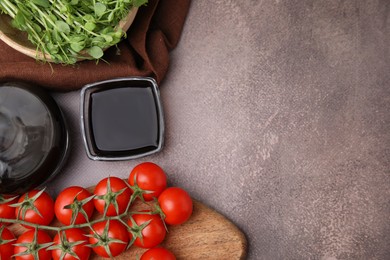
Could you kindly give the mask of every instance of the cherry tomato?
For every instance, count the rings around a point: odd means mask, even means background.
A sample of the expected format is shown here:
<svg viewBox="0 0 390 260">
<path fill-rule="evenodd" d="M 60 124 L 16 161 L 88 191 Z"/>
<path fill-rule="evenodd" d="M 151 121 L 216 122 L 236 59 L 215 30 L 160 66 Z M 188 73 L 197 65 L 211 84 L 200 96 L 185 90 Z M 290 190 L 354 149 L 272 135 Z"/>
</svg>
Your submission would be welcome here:
<svg viewBox="0 0 390 260">
<path fill-rule="evenodd" d="M 7 228 L 5 226 L 1 226 L 0 229 L 0 259 L 3 260 L 10 260 L 13 258 L 11 257 L 14 253 L 14 248 L 13 244 L 15 243 L 15 237 L 13 233 Z"/>
<path fill-rule="evenodd" d="M 128 183 L 132 186 L 138 187 L 144 191 L 152 191 L 152 193 L 142 193 L 144 200 L 149 201 L 153 200 L 153 199 L 158 197 L 161 193 L 167 186 L 167 179 L 166 175 L 162 169 L 162 168 L 155 164 L 150 162 L 146 162 L 138 165 L 132 170 L 130 174 L 128 179 Z"/>
<path fill-rule="evenodd" d="M 161 209 L 165 216 L 164 220 L 167 224 L 172 225 L 178 225 L 183 223 L 189 219 L 192 213 L 193 207 L 192 199 L 186 191 L 180 188 L 176 187 L 170 187 L 163 191 L 159 197 L 158 202 Z"/>
<path fill-rule="evenodd" d="M 20 256 L 16 256 L 14 260 L 34 260 L 34 250 L 38 250 L 39 260 L 51 260 L 51 252 L 47 248 L 42 246 L 48 243 L 52 242 L 51 237 L 44 231 L 40 230 L 34 231 L 36 230 L 30 230 L 20 235 L 15 244 L 14 250 L 14 254 L 17 254 L 25 252 L 27 253 Z M 37 234 L 37 239 L 34 244 L 35 231 Z"/>
<path fill-rule="evenodd" d="M 11 219 L 15 219 L 15 208 L 10 206 L 12 204 L 16 203 L 18 200 L 18 198 L 10 195 L 0 195 L 0 218 Z"/>
<path fill-rule="evenodd" d="M 142 255 L 140 260 L 176 260 L 176 258 L 173 253 L 168 250 L 164 248 L 153 248 L 148 250 Z"/>
<path fill-rule="evenodd" d="M 93 230 L 90 231 L 91 237 L 89 237 L 89 242 L 92 246 L 98 244 L 98 246 L 92 248 L 96 254 L 106 258 L 110 257 L 114 257 L 120 254 L 125 251 L 128 243 L 129 239 L 128 233 L 126 228 L 123 224 L 116 220 L 109 220 L 96 223 L 92 227 Z M 108 246 L 109 252 L 105 251 Z M 117 241 L 123 241 L 121 242 L 115 242 Z"/>
<path fill-rule="evenodd" d="M 56 235 L 53 241 L 54 242 L 53 246 L 59 247 L 51 251 L 52 252 L 52 256 L 54 260 L 88 260 L 91 252 L 91 248 L 87 246 L 89 242 L 85 232 L 80 229 L 74 228 L 72 229 L 68 229 Z M 67 250 L 71 250 L 77 257 L 72 256 Z M 83 242 L 79 245 L 78 242 Z M 60 248 L 61 244 L 63 249 Z"/>
<path fill-rule="evenodd" d="M 128 223 L 129 226 L 135 229 L 137 238 L 135 239 L 134 244 L 135 245 L 142 248 L 151 248 L 156 246 L 160 244 L 164 239 L 166 235 L 166 230 L 164 224 L 159 215 L 141 214 L 135 214 L 131 216 L 136 224 L 136 226 L 129 218 Z M 142 230 L 137 230 L 145 224 L 147 224 Z M 129 232 L 130 240 L 134 235 L 130 232 Z M 148 224 L 146 222 L 150 221 Z M 142 235 L 142 240 L 141 238 Z"/>
<path fill-rule="evenodd" d="M 31 223 L 42 225 L 49 225 L 54 217 L 54 202 L 50 195 L 47 192 L 38 190 L 33 190 L 23 195 L 19 198 L 18 203 L 23 203 L 24 205 L 15 208 L 15 214 L 18 219 L 21 219 Z M 40 213 L 38 215 L 37 211 Z M 32 227 L 26 226 L 28 228 Z"/>
<path fill-rule="evenodd" d="M 89 191 L 81 187 L 77 186 L 71 186 L 61 191 L 57 198 L 55 202 L 54 208 L 56 217 L 62 224 L 67 225 L 72 224 L 72 217 L 74 217 L 74 224 L 79 224 L 86 223 L 91 217 L 93 213 L 94 209 L 94 205 L 93 201 L 89 199 L 92 195 Z M 71 209 L 64 208 L 70 204 Z M 89 218 L 85 219 L 84 213 Z M 74 213 L 74 216 L 71 214 Z"/>
<path fill-rule="evenodd" d="M 95 207 L 98 212 L 103 213 L 107 210 L 106 215 L 109 216 L 119 215 L 125 211 L 130 200 L 131 195 L 131 191 L 124 180 L 116 177 L 107 177 L 100 181 L 96 186 L 94 192 L 95 196 L 94 203 Z M 118 209 L 117 213 L 114 204 L 117 203 Z"/>
</svg>

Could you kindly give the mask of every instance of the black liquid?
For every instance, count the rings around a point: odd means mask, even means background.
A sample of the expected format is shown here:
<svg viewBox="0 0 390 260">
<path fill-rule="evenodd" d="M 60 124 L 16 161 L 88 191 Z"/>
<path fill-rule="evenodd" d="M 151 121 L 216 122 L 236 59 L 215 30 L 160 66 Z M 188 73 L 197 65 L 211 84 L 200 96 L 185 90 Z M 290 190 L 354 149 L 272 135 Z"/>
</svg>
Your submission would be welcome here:
<svg viewBox="0 0 390 260">
<path fill-rule="evenodd" d="M 91 94 L 89 115 L 91 127 L 92 145 L 97 155 L 113 157 L 124 155 L 134 155 L 149 152 L 157 149 L 159 142 L 159 121 L 156 100 L 151 84 L 144 82 L 139 82 L 137 86 L 132 87 L 116 85 L 112 88 L 102 90 L 98 90 Z"/>
</svg>

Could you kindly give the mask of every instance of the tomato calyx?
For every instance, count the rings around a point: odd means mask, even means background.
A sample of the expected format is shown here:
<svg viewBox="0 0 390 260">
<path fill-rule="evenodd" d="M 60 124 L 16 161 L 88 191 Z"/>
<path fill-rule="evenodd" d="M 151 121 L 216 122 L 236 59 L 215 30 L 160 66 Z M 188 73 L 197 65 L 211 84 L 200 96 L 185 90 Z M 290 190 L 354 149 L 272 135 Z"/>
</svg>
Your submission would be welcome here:
<svg viewBox="0 0 390 260">
<path fill-rule="evenodd" d="M 33 240 L 31 242 L 23 243 L 18 243 L 14 244 L 14 246 L 19 247 L 24 247 L 27 249 L 26 250 L 17 254 L 13 255 L 13 257 L 23 256 L 27 255 L 31 255 L 35 258 L 33 259 L 39 259 L 39 252 L 42 248 L 43 249 L 50 247 L 53 243 L 53 242 L 39 244 L 38 241 L 38 231 L 39 230 L 35 229 L 34 236 Z"/>
<path fill-rule="evenodd" d="M 77 217 L 79 213 L 82 214 L 87 222 L 89 221 L 89 218 L 87 213 L 84 209 L 83 207 L 89 202 L 96 197 L 93 195 L 82 200 L 81 201 L 77 199 L 77 196 L 83 191 L 80 191 L 75 197 L 72 203 L 68 205 L 65 206 L 64 209 L 68 209 L 72 210 L 71 223 L 71 225 L 74 225 Z M 106 204 L 107 206 L 107 201 Z"/>
<path fill-rule="evenodd" d="M 97 199 L 102 200 L 105 202 L 104 207 L 103 217 L 105 218 L 110 205 L 113 205 L 117 214 L 119 214 L 119 205 L 117 201 L 117 197 L 123 193 L 127 188 L 127 187 L 120 190 L 116 192 L 113 191 L 111 187 L 110 178 L 108 178 L 107 181 L 107 190 L 105 194 L 103 195 L 97 195 L 93 198 Z"/>
<path fill-rule="evenodd" d="M 6 227 L 3 225 L 1 226 L 0 227 L 0 245 L 4 245 L 14 241 L 17 239 L 13 238 L 15 239 L 3 239 L 2 236 L 3 232 Z"/>
<path fill-rule="evenodd" d="M 132 237 L 132 238 L 127 247 L 128 250 L 134 243 L 138 237 L 143 245 L 143 236 L 142 231 L 148 226 L 151 221 L 152 220 L 149 220 L 145 222 L 140 225 L 137 224 L 135 220 L 131 217 L 128 219 L 131 221 L 132 225 L 131 227 L 127 225 L 126 224 L 129 233 L 131 233 Z"/>
<path fill-rule="evenodd" d="M 167 232 L 168 230 L 168 228 L 165 221 L 166 216 L 161 207 L 156 197 L 153 202 L 154 202 L 153 204 L 153 208 L 154 208 L 152 212 L 151 210 L 151 214 L 155 214 L 159 215 L 163 223 L 166 230 Z"/>
<path fill-rule="evenodd" d="M 53 245 L 47 248 L 49 250 L 60 250 L 61 252 L 61 254 L 60 259 L 64 259 L 66 255 L 70 255 L 75 258 L 78 259 L 79 259 L 78 255 L 73 251 L 73 248 L 81 244 L 85 243 L 85 241 L 80 241 L 72 242 L 68 241 L 67 237 L 66 236 L 66 232 L 61 232 L 60 235 L 60 243 L 56 245 Z"/>
<path fill-rule="evenodd" d="M 111 238 L 109 235 L 109 228 L 110 222 L 109 219 L 106 223 L 103 231 L 102 234 L 98 234 L 92 227 L 91 229 L 93 234 L 89 235 L 85 235 L 96 239 L 98 241 L 96 242 L 97 243 L 86 245 L 92 247 L 90 248 L 99 247 L 103 247 L 107 253 L 110 258 L 113 258 L 110 247 L 110 244 L 113 243 L 127 244 L 127 242 L 125 242 L 119 239 Z"/>
<path fill-rule="evenodd" d="M 10 197 L 2 195 L 1 193 L 0 195 L 0 204 L 5 204 L 10 202 L 16 199 L 17 198 L 19 197 L 17 196 L 10 196 Z"/>
<path fill-rule="evenodd" d="M 36 200 L 40 197 L 45 190 L 45 188 L 41 190 L 32 197 L 30 198 L 27 192 L 24 196 L 24 197 L 23 201 L 18 203 L 12 204 L 9 206 L 14 207 L 19 207 L 18 216 L 17 214 L 16 218 L 19 219 L 25 220 L 25 216 L 27 211 L 29 210 L 33 210 L 36 213 L 42 218 L 42 215 L 34 204 Z"/>
<path fill-rule="evenodd" d="M 142 195 L 147 194 L 152 194 L 155 192 L 152 190 L 145 190 L 139 187 L 139 186 L 137 183 L 137 174 L 135 174 L 134 177 L 133 182 L 134 184 L 132 185 L 128 184 L 130 188 L 132 191 L 132 195 L 130 201 L 131 203 L 135 201 L 135 199 L 139 198 L 143 202 L 145 202 L 144 196 Z"/>
</svg>

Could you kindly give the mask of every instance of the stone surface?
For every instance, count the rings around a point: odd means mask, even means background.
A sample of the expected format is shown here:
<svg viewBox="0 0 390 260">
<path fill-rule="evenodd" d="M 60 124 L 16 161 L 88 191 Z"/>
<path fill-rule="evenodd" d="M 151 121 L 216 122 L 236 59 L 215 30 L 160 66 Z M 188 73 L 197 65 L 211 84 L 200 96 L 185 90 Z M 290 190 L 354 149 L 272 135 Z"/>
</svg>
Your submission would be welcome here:
<svg viewBox="0 0 390 260">
<path fill-rule="evenodd" d="M 78 120 L 79 92 L 55 95 L 63 107 L 71 125 L 74 148 L 64 172 L 48 187 L 55 193 L 69 185 L 92 186 L 100 178 L 110 175 L 126 177 L 131 168 L 140 162 L 148 160 L 158 163 L 166 170 L 171 184 L 184 187 L 196 198 L 228 217 L 245 232 L 249 242 L 248 259 L 390 259 L 390 51 L 390 2 L 386 0 L 346 0 L 313 1 L 303 0 L 248 1 L 219 0 L 215 1 L 193 1 L 179 46 L 172 53 L 169 74 L 160 87 L 166 118 L 166 142 L 164 150 L 159 154 L 133 161 L 123 162 L 95 162 L 88 160 L 83 149 Z"/>
</svg>

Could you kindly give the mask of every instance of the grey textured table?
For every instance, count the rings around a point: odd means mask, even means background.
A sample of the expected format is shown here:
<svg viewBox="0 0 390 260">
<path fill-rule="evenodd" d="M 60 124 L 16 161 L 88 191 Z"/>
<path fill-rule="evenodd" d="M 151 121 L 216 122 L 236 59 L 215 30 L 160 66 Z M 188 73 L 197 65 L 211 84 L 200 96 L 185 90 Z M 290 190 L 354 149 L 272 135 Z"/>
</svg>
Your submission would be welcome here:
<svg viewBox="0 0 390 260">
<path fill-rule="evenodd" d="M 69 185 L 91 186 L 104 176 L 111 175 L 126 177 L 130 169 L 138 163 L 146 160 L 158 163 L 167 171 L 171 185 L 183 186 L 195 197 L 226 216 L 245 232 L 249 242 L 248 259 L 390 259 L 390 149 L 390 51 L 390 0 L 324 1 L 287 0 L 263 1 L 199 1 L 193 1 L 181 41 L 172 54 L 169 74 L 160 87 L 166 116 L 166 146 L 160 154 L 133 161 L 121 162 L 95 162 L 88 160 L 83 149 L 78 120 L 79 106 L 79 92 L 55 95 L 64 109 L 72 126 L 73 150 L 63 173 L 50 186 L 54 193 Z"/>
</svg>

